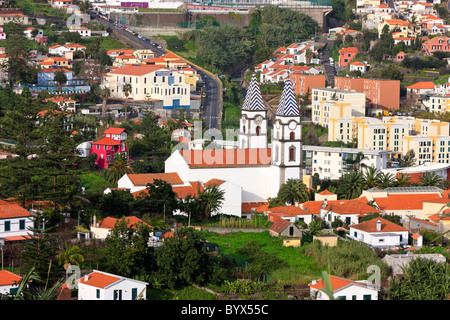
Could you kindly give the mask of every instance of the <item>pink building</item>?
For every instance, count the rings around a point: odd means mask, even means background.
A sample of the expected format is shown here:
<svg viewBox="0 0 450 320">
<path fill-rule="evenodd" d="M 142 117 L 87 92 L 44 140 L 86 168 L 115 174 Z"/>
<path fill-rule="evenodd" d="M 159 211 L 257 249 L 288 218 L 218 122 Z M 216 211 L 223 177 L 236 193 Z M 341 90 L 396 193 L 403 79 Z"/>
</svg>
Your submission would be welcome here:
<svg viewBox="0 0 450 320">
<path fill-rule="evenodd" d="M 121 154 L 123 153 L 127 155 L 127 148 L 126 141 L 128 132 L 123 128 L 108 128 L 104 133 L 105 137 L 97 141 L 92 142 L 92 146 L 90 149 L 90 154 L 95 153 L 97 154 L 97 158 L 95 162 L 96 165 L 101 168 L 107 168 L 109 164 L 113 161 L 116 154 Z"/>
<path fill-rule="evenodd" d="M 348 48 L 343 48 L 339 50 L 339 67 L 343 68 L 343 67 L 347 66 L 358 52 L 358 49 L 355 47 L 346 47 Z"/>
</svg>

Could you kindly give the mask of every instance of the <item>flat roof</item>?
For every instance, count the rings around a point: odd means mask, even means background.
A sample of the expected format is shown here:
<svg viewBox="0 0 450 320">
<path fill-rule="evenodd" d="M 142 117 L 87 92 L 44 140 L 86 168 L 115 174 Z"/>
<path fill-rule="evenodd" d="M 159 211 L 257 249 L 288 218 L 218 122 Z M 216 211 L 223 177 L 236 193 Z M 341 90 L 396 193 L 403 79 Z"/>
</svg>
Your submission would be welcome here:
<svg viewBox="0 0 450 320">
<path fill-rule="evenodd" d="M 312 151 L 330 152 L 337 153 L 335 152 L 346 153 L 356 153 L 354 154 L 361 152 L 364 154 L 371 154 L 375 155 L 382 154 L 388 154 L 393 152 L 389 150 L 377 150 L 359 149 L 353 148 L 335 147 L 317 146 L 307 145 L 303 145 L 302 148 L 303 150 Z"/>
</svg>

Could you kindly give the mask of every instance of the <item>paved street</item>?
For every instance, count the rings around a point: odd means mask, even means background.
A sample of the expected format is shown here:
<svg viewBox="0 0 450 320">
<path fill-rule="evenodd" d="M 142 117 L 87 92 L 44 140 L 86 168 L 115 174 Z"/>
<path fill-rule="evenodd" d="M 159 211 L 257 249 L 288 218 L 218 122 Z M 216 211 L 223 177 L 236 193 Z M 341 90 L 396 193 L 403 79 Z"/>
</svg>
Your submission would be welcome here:
<svg viewBox="0 0 450 320">
<path fill-rule="evenodd" d="M 192 68 L 196 69 L 201 76 L 204 84 L 202 91 L 206 94 L 205 98 L 202 98 L 202 103 L 201 116 L 205 123 L 206 129 L 218 128 L 219 121 L 221 121 L 221 115 L 219 109 L 220 103 L 219 98 L 220 88 L 221 88 L 220 84 L 216 78 L 196 66 L 192 65 Z M 115 23 L 101 18 L 94 12 L 90 12 L 91 18 L 99 21 L 106 25 L 119 34 L 130 39 L 140 46 L 139 47 L 152 50 L 155 54 L 155 56 L 160 56 L 168 52 L 167 51 L 154 45 L 150 41 L 143 40 L 121 28 L 117 27 Z"/>
</svg>

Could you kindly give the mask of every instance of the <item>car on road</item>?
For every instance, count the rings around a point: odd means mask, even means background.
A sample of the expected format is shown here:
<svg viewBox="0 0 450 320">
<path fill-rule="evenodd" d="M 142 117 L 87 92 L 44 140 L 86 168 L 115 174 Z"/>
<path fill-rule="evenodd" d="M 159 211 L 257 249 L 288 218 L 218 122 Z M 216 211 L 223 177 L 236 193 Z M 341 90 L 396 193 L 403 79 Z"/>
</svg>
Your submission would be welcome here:
<svg viewBox="0 0 450 320">
<path fill-rule="evenodd" d="M 206 93 L 203 93 L 202 96 L 204 99 L 206 97 Z"/>
</svg>

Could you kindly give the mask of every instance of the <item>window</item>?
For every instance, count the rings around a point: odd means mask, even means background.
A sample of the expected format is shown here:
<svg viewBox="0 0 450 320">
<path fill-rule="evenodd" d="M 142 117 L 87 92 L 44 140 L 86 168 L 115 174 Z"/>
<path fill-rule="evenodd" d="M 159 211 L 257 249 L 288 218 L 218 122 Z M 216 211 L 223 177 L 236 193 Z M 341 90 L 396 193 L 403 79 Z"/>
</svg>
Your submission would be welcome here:
<svg viewBox="0 0 450 320">
<path fill-rule="evenodd" d="M 19 228 L 20 230 L 24 230 L 25 228 L 25 221 L 26 220 L 23 219 L 19 220 Z"/>
<path fill-rule="evenodd" d="M 137 288 L 132 288 L 132 300 L 135 300 L 137 296 Z"/>
<path fill-rule="evenodd" d="M 114 290 L 114 300 L 122 300 L 122 290 Z"/>
<path fill-rule="evenodd" d="M 295 140 L 295 133 L 294 132 L 290 132 L 290 140 Z"/>
<path fill-rule="evenodd" d="M 295 147 L 290 147 L 289 150 L 289 161 L 293 162 L 294 160 L 295 162 Z"/>
<path fill-rule="evenodd" d="M 256 135 L 259 136 L 260 134 L 260 128 L 261 130 L 260 126 L 257 126 L 256 129 Z"/>
<path fill-rule="evenodd" d="M 11 229 L 11 222 L 9 221 L 5 221 L 4 227 L 4 231 L 10 231 Z"/>
<path fill-rule="evenodd" d="M 369 294 L 367 295 L 363 295 L 363 300 L 371 300 L 371 295 Z"/>
<path fill-rule="evenodd" d="M 100 299 L 100 289 L 96 289 L 96 298 L 99 299 Z"/>
</svg>

